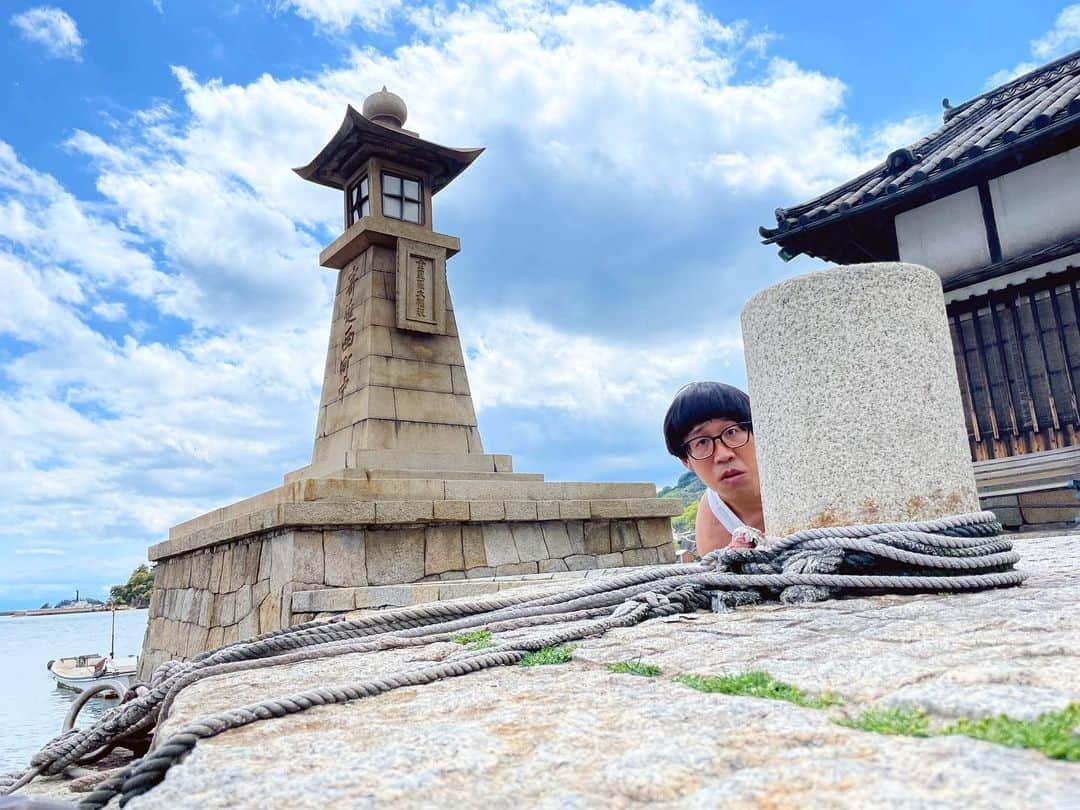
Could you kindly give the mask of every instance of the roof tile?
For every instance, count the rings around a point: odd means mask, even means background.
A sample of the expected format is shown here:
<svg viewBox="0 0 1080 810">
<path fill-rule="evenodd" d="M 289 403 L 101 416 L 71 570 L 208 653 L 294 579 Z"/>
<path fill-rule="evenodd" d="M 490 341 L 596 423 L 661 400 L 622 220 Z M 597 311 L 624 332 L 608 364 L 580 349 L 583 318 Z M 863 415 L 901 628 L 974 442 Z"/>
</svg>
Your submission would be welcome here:
<svg viewBox="0 0 1080 810">
<path fill-rule="evenodd" d="M 1080 50 L 956 106 L 946 106 L 941 127 L 904 149 L 896 150 L 884 161 L 865 173 L 818 197 L 789 208 L 776 210 L 777 227 L 759 229 L 767 242 L 814 226 L 823 220 L 853 212 L 884 195 L 900 197 L 913 190 L 933 183 L 945 172 L 988 155 L 1002 153 L 1018 140 L 1032 136 L 1049 127 L 1080 125 Z"/>
</svg>

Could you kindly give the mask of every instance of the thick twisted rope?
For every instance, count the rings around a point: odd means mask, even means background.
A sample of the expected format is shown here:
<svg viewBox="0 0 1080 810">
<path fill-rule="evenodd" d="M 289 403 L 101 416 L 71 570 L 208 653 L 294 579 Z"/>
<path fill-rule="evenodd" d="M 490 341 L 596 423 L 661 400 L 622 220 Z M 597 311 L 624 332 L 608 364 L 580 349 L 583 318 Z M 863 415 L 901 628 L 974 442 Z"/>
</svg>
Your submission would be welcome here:
<svg viewBox="0 0 1080 810">
<path fill-rule="evenodd" d="M 199 742 L 229 729 L 323 705 L 357 700 L 398 688 L 514 663 L 530 651 L 591 636 L 651 618 L 706 606 L 709 591 L 720 592 L 717 604 L 732 607 L 770 597 L 789 602 L 815 601 L 846 593 L 967 591 L 1019 585 L 1025 576 L 1011 568 L 1018 559 L 1007 540 L 994 537 L 1002 530 L 992 513 L 984 512 L 913 523 L 811 529 L 782 538 L 761 539 L 755 548 L 721 549 L 694 565 L 654 566 L 591 581 L 555 594 L 519 594 L 419 605 L 336 622 L 309 622 L 208 651 L 189 662 L 166 662 L 156 669 L 148 687 L 105 715 L 91 728 L 59 735 L 32 758 L 29 771 L 0 779 L 0 792 L 10 793 L 40 773 L 56 774 L 91 758 L 94 753 L 161 725 L 179 692 L 194 683 L 227 672 L 288 664 L 346 654 L 390 650 L 451 640 L 460 631 L 478 627 L 500 632 L 569 623 L 575 626 L 529 636 L 486 651 L 345 686 L 322 688 L 201 718 L 162 741 L 156 740 L 150 753 L 116 776 L 107 779 L 82 801 L 83 807 L 101 807 L 119 793 L 123 803 L 151 788 Z"/>
</svg>

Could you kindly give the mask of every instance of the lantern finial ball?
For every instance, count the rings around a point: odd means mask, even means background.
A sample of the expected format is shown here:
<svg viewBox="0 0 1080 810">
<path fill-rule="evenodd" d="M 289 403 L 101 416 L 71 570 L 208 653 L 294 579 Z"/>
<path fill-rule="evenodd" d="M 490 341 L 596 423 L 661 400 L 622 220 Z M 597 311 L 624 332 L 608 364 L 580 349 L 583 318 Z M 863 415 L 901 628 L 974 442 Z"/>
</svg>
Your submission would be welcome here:
<svg viewBox="0 0 1080 810">
<path fill-rule="evenodd" d="M 396 94 L 388 91 L 384 85 L 381 90 L 368 96 L 363 102 L 362 111 L 363 116 L 373 122 L 399 129 L 403 127 L 407 117 L 407 108 L 402 98 Z"/>
</svg>

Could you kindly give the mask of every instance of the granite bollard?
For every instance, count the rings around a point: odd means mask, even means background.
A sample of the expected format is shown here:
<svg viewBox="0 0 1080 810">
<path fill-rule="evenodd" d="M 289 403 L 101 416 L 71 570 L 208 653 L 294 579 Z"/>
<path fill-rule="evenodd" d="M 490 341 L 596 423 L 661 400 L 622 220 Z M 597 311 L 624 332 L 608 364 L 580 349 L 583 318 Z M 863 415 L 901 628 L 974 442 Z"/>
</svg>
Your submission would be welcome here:
<svg viewBox="0 0 1080 810">
<path fill-rule="evenodd" d="M 874 263 L 833 268 L 785 280 L 753 296 L 741 313 L 766 529 L 772 536 L 814 527 L 920 520 L 979 510 L 940 280 L 936 274 L 921 266 L 898 263 Z"/>
</svg>

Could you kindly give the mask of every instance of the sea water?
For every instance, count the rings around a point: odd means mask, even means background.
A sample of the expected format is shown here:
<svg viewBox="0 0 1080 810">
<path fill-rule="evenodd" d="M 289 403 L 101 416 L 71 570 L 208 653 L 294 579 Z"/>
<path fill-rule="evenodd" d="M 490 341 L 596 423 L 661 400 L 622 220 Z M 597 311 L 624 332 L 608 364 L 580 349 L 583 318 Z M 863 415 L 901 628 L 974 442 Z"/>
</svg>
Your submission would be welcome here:
<svg viewBox="0 0 1080 810">
<path fill-rule="evenodd" d="M 60 732 L 65 716 L 78 693 L 58 686 L 45 667 L 51 659 L 86 654 L 109 654 L 111 613 L 105 612 L 42 616 L 0 617 L 0 773 L 23 769 L 36 751 Z M 147 622 L 147 610 L 130 610 L 116 612 L 115 652 L 117 656 L 135 655 L 139 653 Z M 118 699 L 93 697 L 80 713 L 77 725 L 84 727 L 109 708 L 118 703 Z"/>
</svg>

